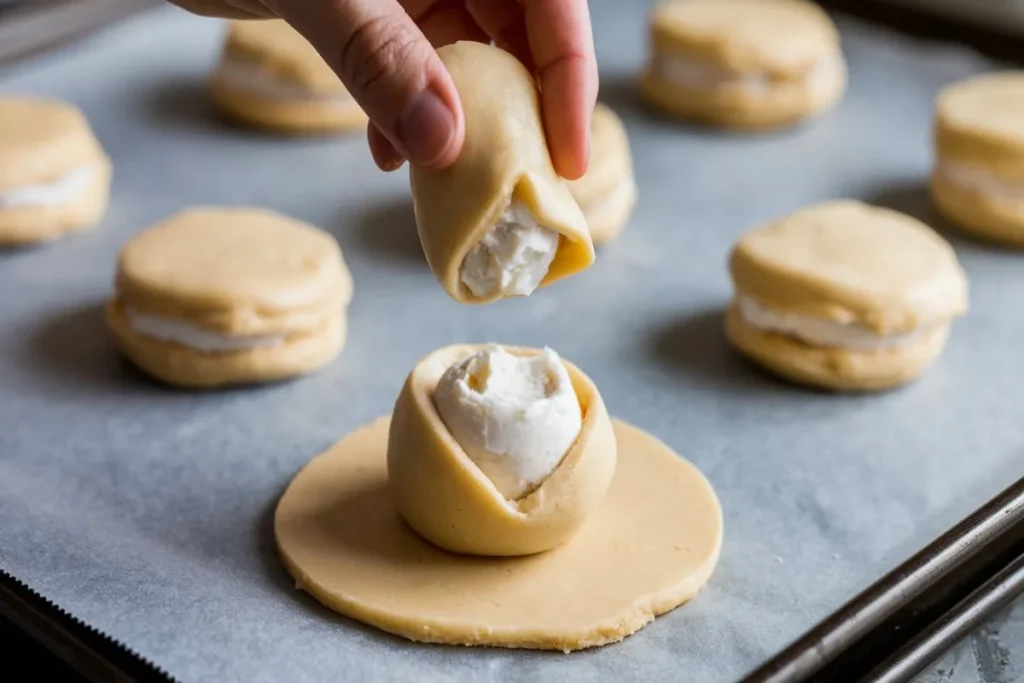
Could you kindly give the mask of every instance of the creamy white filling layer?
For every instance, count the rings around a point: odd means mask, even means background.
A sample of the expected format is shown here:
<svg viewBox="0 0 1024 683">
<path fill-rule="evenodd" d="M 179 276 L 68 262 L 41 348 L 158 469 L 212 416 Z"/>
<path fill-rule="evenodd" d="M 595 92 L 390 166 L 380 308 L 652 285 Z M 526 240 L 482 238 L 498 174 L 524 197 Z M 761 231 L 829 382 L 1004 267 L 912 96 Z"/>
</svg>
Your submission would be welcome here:
<svg viewBox="0 0 1024 683">
<path fill-rule="evenodd" d="M 568 372 L 556 352 L 546 348 L 539 356 L 518 358 L 499 346 L 490 346 L 482 351 L 452 366 L 444 373 L 434 393 L 434 399 L 439 415 L 451 434 L 468 456 L 509 500 L 517 499 L 542 482 L 558 465 L 579 434 L 582 424 L 582 412 Z"/>
<path fill-rule="evenodd" d="M 801 78 L 780 81 L 772 78 L 767 74 L 740 74 L 701 59 L 663 52 L 655 56 L 655 71 L 661 81 L 691 89 L 711 89 L 725 85 L 733 85 L 748 91 L 752 94 L 763 94 L 783 83 L 798 83 L 811 88 L 824 88 L 841 67 L 842 61 L 840 57 L 830 57 L 822 60 Z"/>
<path fill-rule="evenodd" d="M 229 87 L 266 99 L 292 101 L 313 101 L 325 104 L 349 105 L 355 102 L 348 92 L 327 93 L 315 92 L 302 83 L 277 77 L 263 69 L 257 62 L 246 58 L 227 56 L 218 66 L 218 78 Z"/>
<path fill-rule="evenodd" d="M 844 349 L 854 351 L 872 351 L 912 344 L 934 329 L 929 327 L 902 334 L 882 335 L 868 327 L 855 323 L 846 324 L 814 316 L 784 313 L 774 310 L 747 296 L 738 296 L 736 303 L 740 315 L 746 323 L 760 330 L 790 336 L 814 346 Z"/>
<path fill-rule="evenodd" d="M 558 248 L 559 234 L 540 225 L 528 207 L 518 200 L 513 199 L 497 224 L 465 257 L 460 268 L 460 280 L 476 296 L 528 296 L 537 288 L 547 274 Z"/>
<path fill-rule="evenodd" d="M 19 207 L 60 205 L 72 201 L 89 186 L 98 170 L 95 166 L 87 166 L 76 169 L 57 179 L 49 182 L 19 187 L 0 191 L 0 209 L 10 209 Z"/>
<path fill-rule="evenodd" d="M 1015 182 L 1004 180 L 989 172 L 979 168 L 951 161 L 941 161 L 938 166 L 938 172 L 950 183 L 974 192 L 1011 201 L 1024 203 L 1024 181 Z"/>
<path fill-rule="evenodd" d="M 277 334 L 267 335 L 232 336 L 207 330 L 179 320 L 141 313 L 131 308 L 125 308 L 125 314 L 132 329 L 145 336 L 161 341 L 176 343 L 203 352 L 231 352 L 275 345 L 284 341 L 287 336 Z"/>
</svg>

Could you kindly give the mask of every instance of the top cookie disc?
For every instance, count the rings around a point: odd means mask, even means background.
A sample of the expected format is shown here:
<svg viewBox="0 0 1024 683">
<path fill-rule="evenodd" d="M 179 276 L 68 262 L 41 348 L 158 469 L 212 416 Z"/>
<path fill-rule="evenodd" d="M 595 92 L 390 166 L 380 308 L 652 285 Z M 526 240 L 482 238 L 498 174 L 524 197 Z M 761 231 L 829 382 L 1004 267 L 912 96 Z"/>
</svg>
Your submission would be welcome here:
<svg viewBox="0 0 1024 683">
<path fill-rule="evenodd" d="M 316 92 L 327 94 L 347 92 L 339 78 L 307 40 L 283 20 L 246 20 L 230 22 L 225 49 L 225 53 L 254 61 L 273 74 L 303 85 Z"/>
<path fill-rule="evenodd" d="M 0 191 L 54 180 L 82 167 L 107 162 L 107 158 L 91 130 L 85 118 L 77 108 L 59 101 L 25 97 L 0 97 Z"/>
<path fill-rule="evenodd" d="M 248 312 L 255 316 L 326 306 L 344 307 L 351 297 L 352 283 L 337 243 L 331 235 L 305 223 L 265 210 L 248 208 L 198 208 L 183 212 L 139 234 L 126 244 L 119 257 L 117 277 L 118 290 L 124 299 L 147 311 L 181 314 L 230 310 Z"/>
<path fill-rule="evenodd" d="M 802 0 L 667 0 L 654 8 L 651 22 L 659 47 L 677 50 L 712 61 L 739 73 L 755 72 L 778 77 L 797 77 L 805 75 L 821 62 L 839 51 L 839 36 L 830 18 L 815 4 Z"/>
<path fill-rule="evenodd" d="M 1010 71 L 983 75 L 947 87 L 938 96 L 936 106 L 937 133 L 940 153 L 956 156 L 978 157 L 979 161 L 991 160 L 997 162 L 1002 158 L 1024 155 L 1024 71 Z M 1024 160 L 1020 171 L 1024 176 Z"/>
<path fill-rule="evenodd" d="M 748 233 L 735 246 L 729 264 L 737 290 L 781 311 L 824 317 L 842 323 L 860 323 L 884 334 L 910 331 L 927 324 L 944 322 L 964 312 L 967 306 L 967 282 L 952 247 L 928 226 L 904 214 L 852 201 L 836 201 L 813 206 Z"/>
</svg>

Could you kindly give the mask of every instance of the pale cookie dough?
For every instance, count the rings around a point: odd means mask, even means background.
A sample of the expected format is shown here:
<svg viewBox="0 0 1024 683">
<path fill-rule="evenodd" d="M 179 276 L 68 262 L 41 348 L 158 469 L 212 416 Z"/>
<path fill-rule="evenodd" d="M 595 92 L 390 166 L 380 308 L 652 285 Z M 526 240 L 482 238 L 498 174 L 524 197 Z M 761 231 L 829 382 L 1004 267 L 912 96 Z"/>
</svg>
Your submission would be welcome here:
<svg viewBox="0 0 1024 683">
<path fill-rule="evenodd" d="M 528 295 L 536 289 L 589 268 L 595 257 L 587 222 L 563 180 L 557 175 L 551 161 L 540 113 L 538 93 L 533 77 L 517 59 L 501 49 L 476 42 L 461 42 L 437 49 L 458 90 L 465 114 L 465 141 L 457 162 L 441 172 L 409 168 L 419 238 L 431 269 L 451 298 L 464 303 L 484 303 L 507 297 Z"/>
<path fill-rule="evenodd" d="M 401 520 L 389 495 L 386 462 L 389 419 L 383 418 L 352 433 L 305 467 L 290 484 L 275 510 L 275 536 L 283 561 L 298 585 L 328 607 L 350 617 L 414 641 L 571 651 L 616 642 L 695 596 L 712 575 L 722 542 L 722 513 L 714 491 L 701 473 L 654 437 L 617 420 L 612 424 L 620 456 L 615 476 L 607 495 L 581 531 L 566 544 L 544 554 L 512 558 L 481 558 L 448 553 L 424 541 Z"/>
<path fill-rule="evenodd" d="M 606 244 L 618 236 L 628 222 L 638 197 L 637 187 L 634 179 L 632 158 L 626 129 L 618 115 L 606 105 L 598 104 L 593 115 L 590 160 L 588 170 L 582 178 L 569 183 L 570 190 L 577 201 L 587 220 L 593 241 L 598 246 Z"/>
<path fill-rule="evenodd" d="M 218 64 L 210 81 L 210 89 L 213 101 L 223 114 L 240 123 L 285 133 L 310 134 L 343 132 L 364 127 L 367 119 L 363 111 L 347 91 L 335 73 L 303 37 L 282 20 L 247 20 L 230 22 L 226 41 Z"/>
<path fill-rule="evenodd" d="M 554 470 L 523 497 L 510 501 L 466 453 L 437 412 L 435 392 L 448 369 L 481 351 L 485 347 L 456 345 L 434 351 L 419 362 L 411 372 L 396 403 L 387 447 L 389 476 L 396 507 L 412 528 L 436 545 L 455 552 L 478 555 L 515 556 L 545 551 L 564 543 L 575 534 L 600 503 L 612 479 L 616 464 L 616 445 L 607 411 L 596 387 L 578 368 L 562 360 L 582 412 L 582 423 L 575 439 Z M 503 347 L 515 356 L 538 356 L 539 350 Z"/>
<path fill-rule="evenodd" d="M 852 201 L 837 201 L 813 206 L 748 233 L 734 247 L 729 264 L 736 295 L 726 319 L 726 333 L 734 348 L 782 377 L 814 387 L 837 390 L 876 390 L 896 386 L 920 375 L 942 351 L 953 320 L 967 312 L 967 281 L 951 246 L 927 226 L 906 215 Z"/>
<path fill-rule="evenodd" d="M 941 92 L 937 100 L 935 115 L 935 164 L 931 181 L 933 198 L 938 207 L 949 220 L 975 236 L 1024 248 L 1024 70 L 983 75 L 948 87 Z"/>
<path fill-rule="evenodd" d="M 771 128 L 793 124 L 833 108 L 845 92 L 847 75 L 838 32 L 829 17 L 814 3 L 804 0 L 665 0 L 651 12 L 650 60 L 642 77 L 642 90 L 648 102 L 668 114 L 713 125 L 746 129 Z"/>
<path fill-rule="evenodd" d="M 69 104 L 53 100 L 4 95 L 0 100 L 0 247 L 45 241 L 94 226 L 104 215 L 107 205 L 112 171 L 111 164 L 81 112 Z"/>
<path fill-rule="evenodd" d="M 179 214 L 135 236 L 123 248 L 118 259 L 114 297 L 107 306 L 107 320 L 123 353 L 143 371 L 171 385 L 201 388 L 279 380 L 308 373 L 329 363 L 341 351 L 346 335 L 346 309 L 352 294 L 352 280 L 336 241 L 329 234 L 304 223 L 258 208 L 195 208 Z"/>
</svg>

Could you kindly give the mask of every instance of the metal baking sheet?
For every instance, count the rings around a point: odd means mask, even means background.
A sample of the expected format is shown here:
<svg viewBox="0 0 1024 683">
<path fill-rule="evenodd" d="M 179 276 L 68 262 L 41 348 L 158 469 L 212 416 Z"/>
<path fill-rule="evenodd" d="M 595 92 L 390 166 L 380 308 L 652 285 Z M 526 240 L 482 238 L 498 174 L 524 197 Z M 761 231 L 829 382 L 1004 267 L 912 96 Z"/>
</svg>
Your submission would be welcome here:
<svg viewBox="0 0 1024 683">
<path fill-rule="evenodd" d="M 805 391 L 771 379 L 727 351 L 721 332 L 723 308 L 731 295 L 724 260 L 736 236 L 762 222 L 823 199 L 853 197 L 903 209 L 943 229 L 925 195 L 932 99 L 940 86 L 997 65 L 956 47 L 913 42 L 865 24 L 840 20 L 852 77 L 850 93 L 838 110 L 802 128 L 771 136 L 728 134 L 681 126 L 650 115 L 636 102 L 635 75 L 645 57 L 645 3 L 593 1 L 604 100 L 623 115 L 632 139 L 641 198 L 631 225 L 588 272 L 520 301 L 468 308 L 448 300 L 427 270 L 414 233 L 406 176 L 376 172 L 362 138 L 291 140 L 238 131 L 213 117 L 202 89 L 222 38 L 222 24 L 165 8 L 131 19 L 85 42 L 0 70 L 0 91 L 62 96 L 82 106 L 115 161 L 115 181 L 109 217 L 96 230 L 52 245 L 0 254 L 0 567 L 86 623 L 111 636 L 182 681 L 503 680 L 730 681 L 748 671 L 1023 473 L 1022 413 L 1024 264 L 1021 256 L 951 237 L 972 282 L 972 313 L 956 326 L 945 354 L 920 383 L 874 396 L 834 396 Z M 276 500 L 296 470 L 346 432 L 389 410 L 405 376 L 419 356 L 452 341 L 488 341 L 551 346 L 590 373 L 613 414 L 651 431 L 698 465 L 714 483 L 724 507 L 726 538 L 719 568 L 701 596 L 616 646 L 571 655 L 414 645 L 334 615 L 297 590 L 276 561 L 270 522 Z M 325 227 L 338 237 L 356 279 L 348 345 L 337 362 L 313 377 L 274 386 L 217 393 L 176 392 L 153 384 L 118 359 L 100 317 L 117 250 L 131 235 L 187 205 L 262 204 Z M 993 683 L 1024 674 L 1024 608 L 1018 607 L 948 657 L 931 679 Z"/>
</svg>

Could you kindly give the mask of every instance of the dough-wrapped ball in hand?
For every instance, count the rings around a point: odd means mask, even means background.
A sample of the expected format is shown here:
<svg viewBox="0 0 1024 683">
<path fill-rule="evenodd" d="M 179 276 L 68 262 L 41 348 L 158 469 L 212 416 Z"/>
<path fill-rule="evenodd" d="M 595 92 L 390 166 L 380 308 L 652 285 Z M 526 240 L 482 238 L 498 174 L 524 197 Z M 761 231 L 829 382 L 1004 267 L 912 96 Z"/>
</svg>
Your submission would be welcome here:
<svg viewBox="0 0 1024 683">
<path fill-rule="evenodd" d="M 542 122 L 536 83 L 527 69 L 513 56 L 497 48 L 478 43 L 460 42 L 437 50 L 459 90 L 466 121 L 465 143 L 457 162 L 440 172 L 411 168 L 410 177 L 419 237 L 429 265 L 450 297 L 464 303 L 484 303 L 507 297 L 527 296 L 536 289 L 586 269 L 594 261 L 594 248 L 585 218 L 567 186 L 553 168 Z"/>
</svg>

